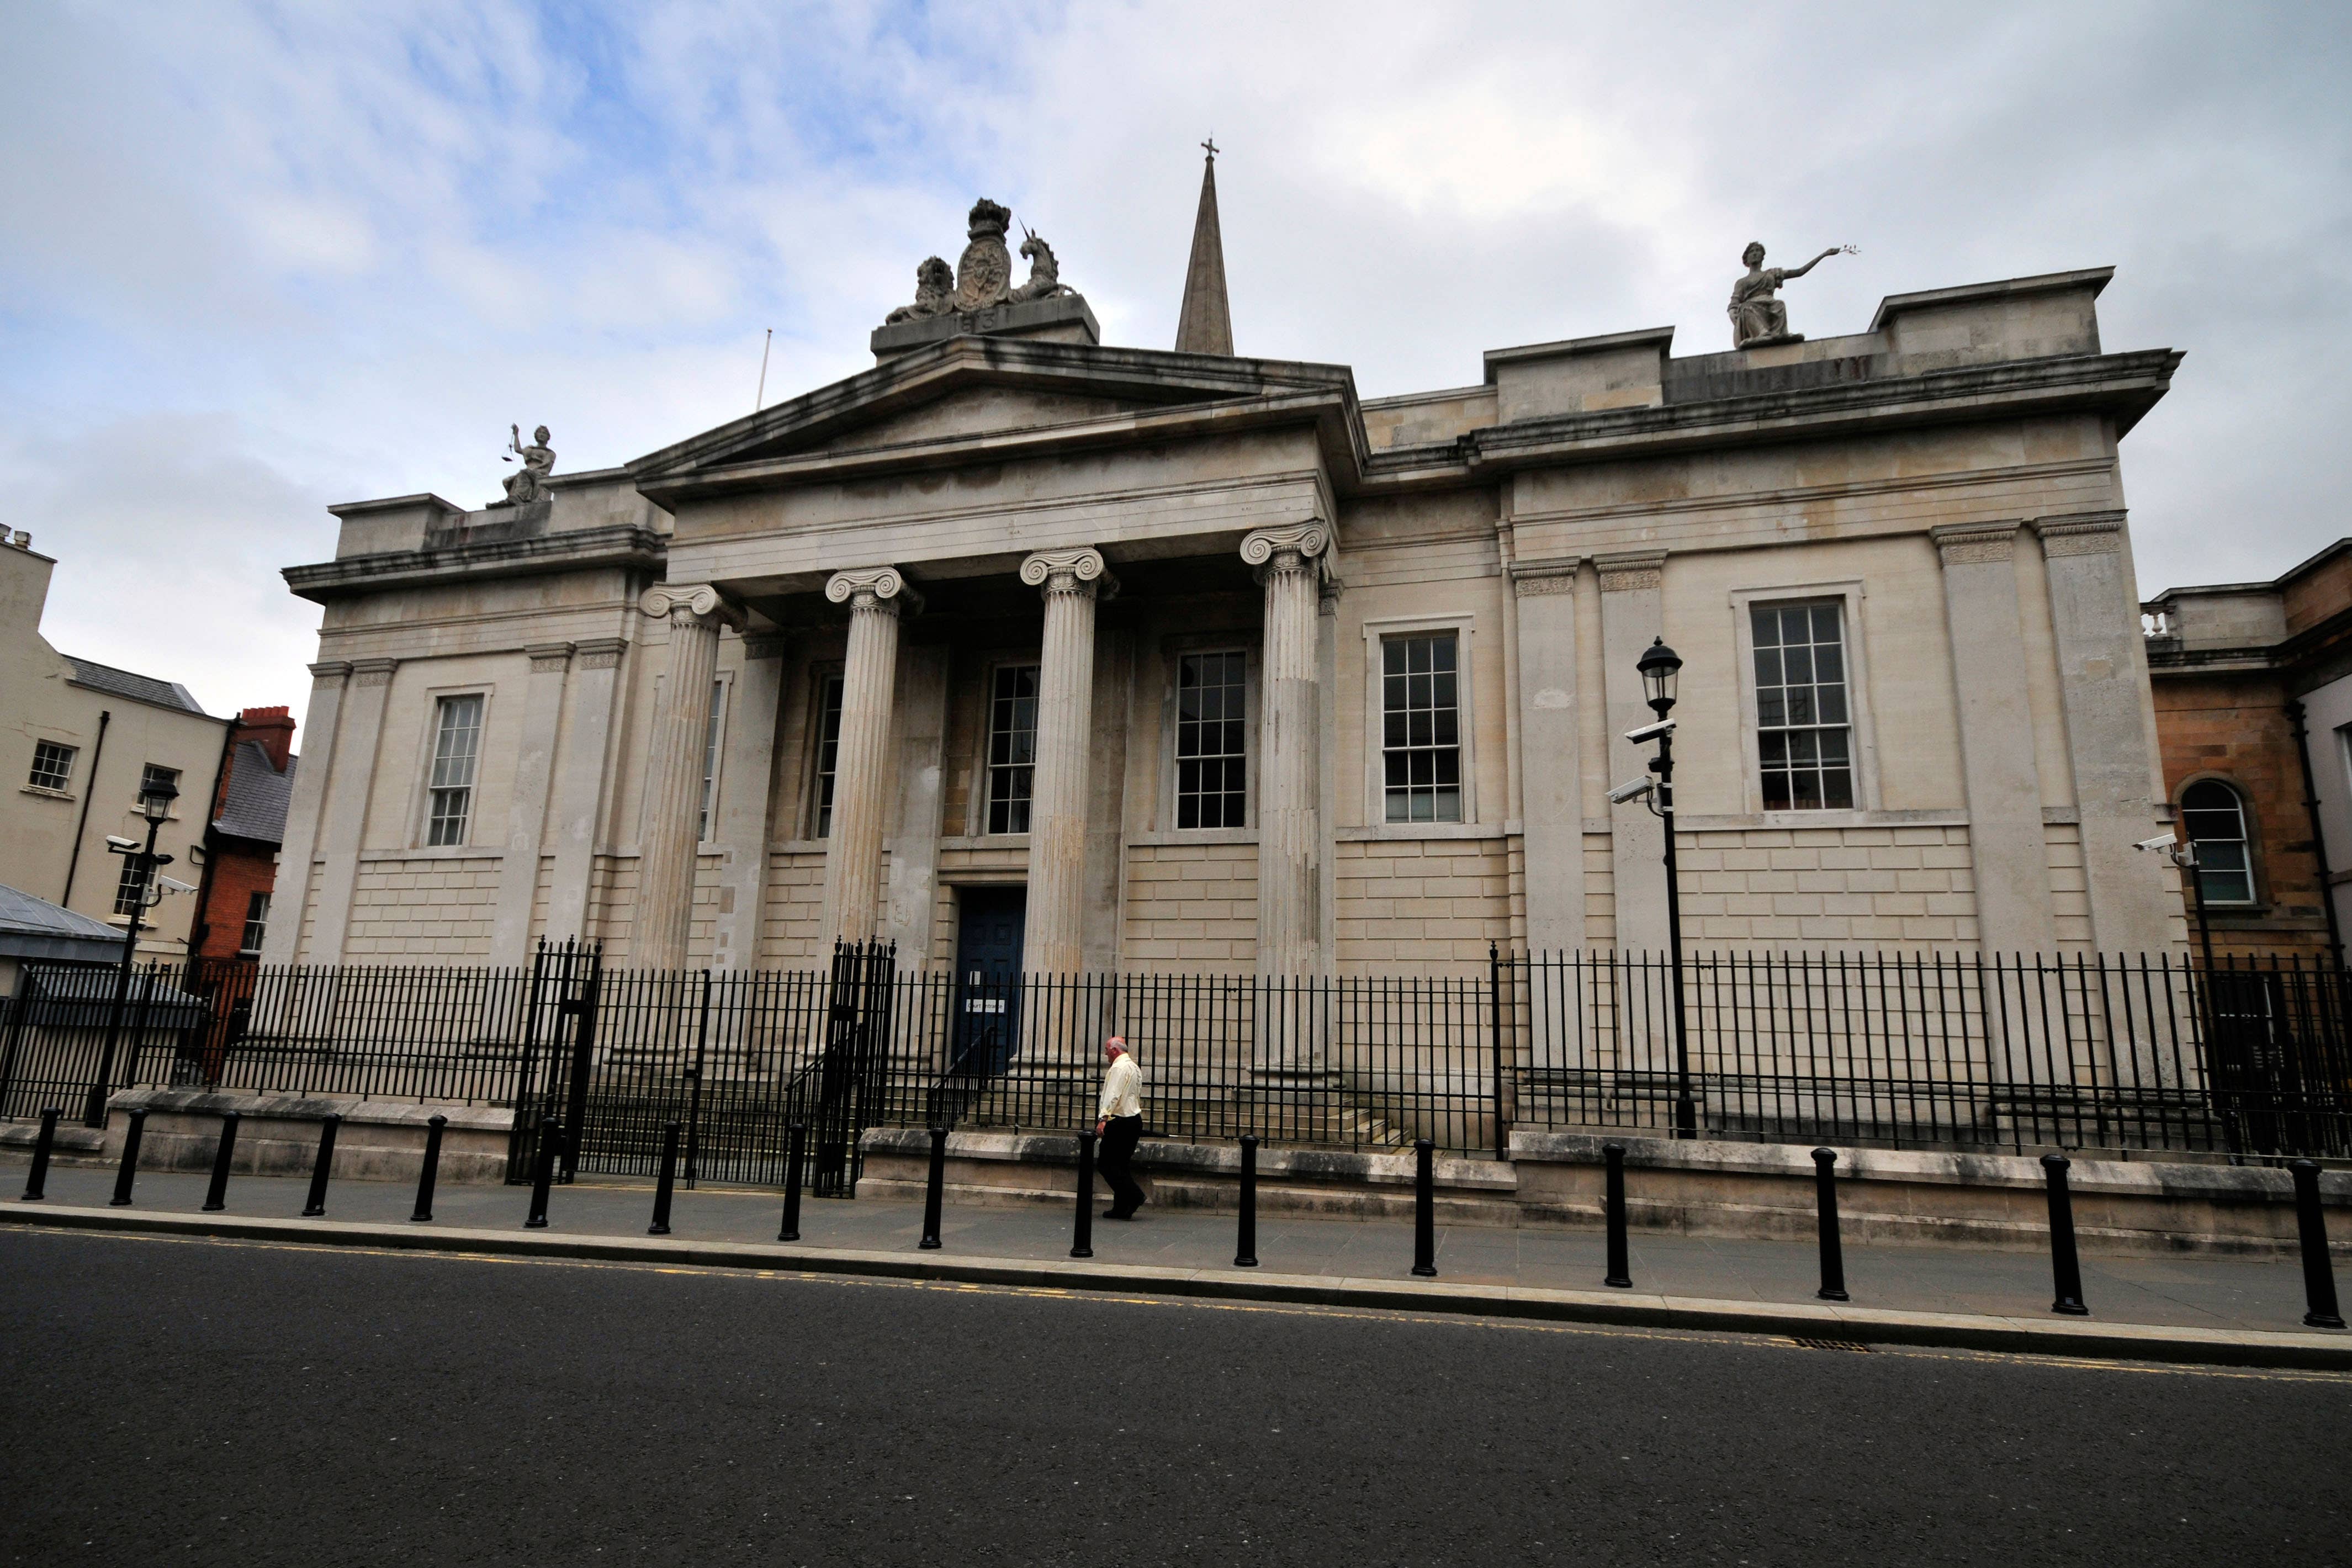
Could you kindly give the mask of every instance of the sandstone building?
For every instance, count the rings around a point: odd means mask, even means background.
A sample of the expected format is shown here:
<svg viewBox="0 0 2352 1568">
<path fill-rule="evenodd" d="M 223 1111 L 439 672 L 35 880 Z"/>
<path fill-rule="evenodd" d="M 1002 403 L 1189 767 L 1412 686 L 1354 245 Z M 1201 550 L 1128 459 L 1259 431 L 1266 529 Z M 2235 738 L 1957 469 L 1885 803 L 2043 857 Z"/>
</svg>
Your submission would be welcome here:
<svg viewBox="0 0 2352 1568">
<path fill-rule="evenodd" d="M 1676 746 L 1685 934 L 1695 947 L 2162 951 L 2184 937 L 2174 869 L 2132 846 L 2168 826 L 2124 504 L 2118 444 L 2167 389 L 2178 353 L 2104 348 L 2095 310 L 2105 268 L 1890 296 L 1863 332 L 1675 356 L 1668 327 L 1488 351 L 1474 384 L 1366 401 L 1345 366 L 1235 356 L 1207 191 L 1179 353 L 1108 345 L 1035 239 L 1031 283 L 1011 283 L 1004 209 L 981 203 L 961 268 L 926 261 L 915 301 L 874 333 L 875 367 L 611 469 L 562 474 L 539 436 L 502 504 L 472 510 L 425 493 L 342 505 L 335 559 L 287 571 L 292 590 L 325 609 L 266 961 L 523 963 L 538 938 L 591 937 L 625 966 L 805 966 L 839 936 L 894 939 L 904 963 L 1065 971 L 1441 972 L 1485 962 L 1487 943 L 1658 949 L 1666 938 L 1658 819 L 1608 795 L 1644 767 L 1637 656 L 1662 634 L 1684 657 Z"/>
</svg>

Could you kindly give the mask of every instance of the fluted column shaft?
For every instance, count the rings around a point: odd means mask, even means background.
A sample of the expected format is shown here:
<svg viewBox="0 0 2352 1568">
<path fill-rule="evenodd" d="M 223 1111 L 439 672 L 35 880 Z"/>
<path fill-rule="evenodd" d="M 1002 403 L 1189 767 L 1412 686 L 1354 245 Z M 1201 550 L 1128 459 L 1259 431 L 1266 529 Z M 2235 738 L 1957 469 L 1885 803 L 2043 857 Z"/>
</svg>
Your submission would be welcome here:
<svg viewBox="0 0 2352 1568">
<path fill-rule="evenodd" d="M 835 941 L 866 942 L 876 935 L 880 886 L 880 858 L 889 800 L 887 771 L 902 610 L 914 597 L 895 568 L 880 567 L 838 573 L 827 583 L 827 597 L 850 608 L 834 794 L 826 856 L 822 931 L 827 948 Z"/>
<path fill-rule="evenodd" d="M 732 617 L 717 590 L 703 586 L 656 586 L 643 599 L 645 613 L 667 622 L 668 638 L 663 699 L 653 716 L 639 845 L 638 880 L 629 954 L 632 968 L 677 969 L 685 965 L 689 937 L 698 849 L 697 837 L 720 625 Z"/>
<path fill-rule="evenodd" d="M 1114 586 L 1097 552 L 1087 549 L 1045 552 L 1031 555 L 1021 567 L 1022 580 L 1041 588 L 1045 607 L 1029 841 L 1028 882 L 1022 966 L 1034 973 L 1070 974 L 1083 968 L 1087 809 L 1088 802 L 1096 608 L 1098 594 Z"/>
<path fill-rule="evenodd" d="M 1262 710 L 1258 805 L 1259 833 L 1257 970 L 1265 977 L 1312 976 L 1320 973 L 1321 827 L 1319 796 L 1320 684 L 1318 654 L 1318 622 L 1322 556 L 1329 543 L 1326 527 L 1311 523 L 1256 531 L 1244 540 L 1242 553 L 1257 570 L 1265 595 L 1261 668 Z"/>
</svg>

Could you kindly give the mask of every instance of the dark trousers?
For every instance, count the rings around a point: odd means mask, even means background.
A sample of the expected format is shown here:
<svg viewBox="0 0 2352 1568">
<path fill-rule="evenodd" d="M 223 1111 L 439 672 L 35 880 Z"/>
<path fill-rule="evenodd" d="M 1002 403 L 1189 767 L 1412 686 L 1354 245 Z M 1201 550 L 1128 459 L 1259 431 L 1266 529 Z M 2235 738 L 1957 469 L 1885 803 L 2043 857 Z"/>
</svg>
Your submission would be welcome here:
<svg viewBox="0 0 2352 1568">
<path fill-rule="evenodd" d="M 1131 1214 L 1146 1201 L 1144 1194 L 1131 1173 L 1131 1163 L 1140 1137 L 1142 1122 L 1141 1115 L 1109 1119 L 1100 1144 L 1097 1163 L 1098 1171 L 1113 1195 L 1112 1214 Z"/>
</svg>

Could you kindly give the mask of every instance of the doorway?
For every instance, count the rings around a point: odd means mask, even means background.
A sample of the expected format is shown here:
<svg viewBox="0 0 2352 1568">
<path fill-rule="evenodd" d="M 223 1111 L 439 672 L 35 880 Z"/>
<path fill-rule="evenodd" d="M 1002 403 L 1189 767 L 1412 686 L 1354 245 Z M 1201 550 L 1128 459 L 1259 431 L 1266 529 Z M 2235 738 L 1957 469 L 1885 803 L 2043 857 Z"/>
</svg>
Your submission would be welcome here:
<svg viewBox="0 0 2352 1568">
<path fill-rule="evenodd" d="M 993 1075 L 1003 1073 L 1017 1047 L 1023 935 L 1025 914 L 1025 887 L 968 887 L 959 889 L 955 1042 L 950 1071 L 967 1075 Z"/>
</svg>

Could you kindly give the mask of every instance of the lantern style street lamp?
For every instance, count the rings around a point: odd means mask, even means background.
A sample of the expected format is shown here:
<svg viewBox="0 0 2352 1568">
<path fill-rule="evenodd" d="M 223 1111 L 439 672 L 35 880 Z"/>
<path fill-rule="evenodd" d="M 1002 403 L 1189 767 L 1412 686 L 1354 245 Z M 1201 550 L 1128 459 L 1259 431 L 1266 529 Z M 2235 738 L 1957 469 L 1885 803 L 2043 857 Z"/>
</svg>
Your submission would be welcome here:
<svg viewBox="0 0 2352 1568">
<path fill-rule="evenodd" d="M 1636 666 L 1648 703 L 1660 721 L 1633 732 L 1635 737 L 1656 740 L 1657 752 L 1647 767 L 1656 777 L 1655 788 L 1646 795 L 1645 803 L 1663 823 L 1671 984 L 1671 1010 L 1676 1077 L 1675 1134 L 1682 1139 L 1696 1136 L 1697 1118 L 1691 1079 L 1685 1027 L 1685 968 L 1681 934 L 1673 785 L 1672 724 L 1667 718 L 1677 701 L 1677 679 L 1683 661 L 1660 636 L 1643 653 Z"/>
<path fill-rule="evenodd" d="M 132 902 L 97 1074 L 88 1093 L 84 1121 L 87 1127 L 101 1129 L 106 1125 L 108 1099 L 122 1016 L 144 909 L 160 897 L 159 868 L 174 861 L 171 855 L 157 856 L 154 847 L 159 827 L 168 818 L 179 791 L 168 778 L 154 778 L 142 786 L 139 805 L 148 826 L 144 847 L 109 836 L 109 848 L 142 868 L 139 898 Z"/>
</svg>

